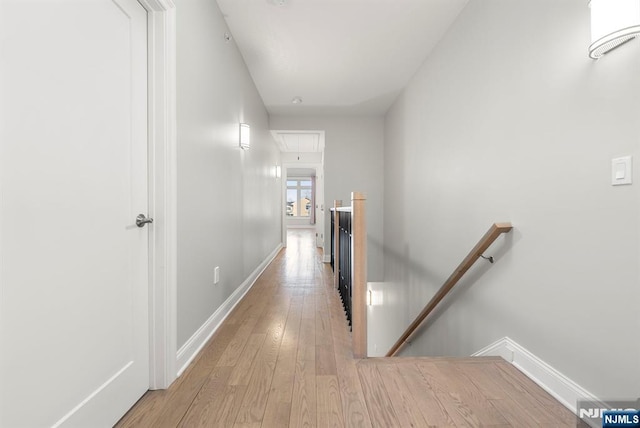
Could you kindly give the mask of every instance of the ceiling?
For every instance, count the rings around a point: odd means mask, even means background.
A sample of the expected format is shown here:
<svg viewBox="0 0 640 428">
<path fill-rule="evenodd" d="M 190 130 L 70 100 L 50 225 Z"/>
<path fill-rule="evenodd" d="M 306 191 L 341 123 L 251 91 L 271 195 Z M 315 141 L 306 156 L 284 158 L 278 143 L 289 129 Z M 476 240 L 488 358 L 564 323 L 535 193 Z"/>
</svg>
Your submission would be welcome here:
<svg viewBox="0 0 640 428">
<path fill-rule="evenodd" d="M 269 113 L 273 115 L 311 115 L 326 114 L 355 115 L 384 114 L 469 0 L 217 0 L 235 42 L 241 52 Z M 297 96 L 303 101 L 297 104 L 291 102 Z"/>
</svg>

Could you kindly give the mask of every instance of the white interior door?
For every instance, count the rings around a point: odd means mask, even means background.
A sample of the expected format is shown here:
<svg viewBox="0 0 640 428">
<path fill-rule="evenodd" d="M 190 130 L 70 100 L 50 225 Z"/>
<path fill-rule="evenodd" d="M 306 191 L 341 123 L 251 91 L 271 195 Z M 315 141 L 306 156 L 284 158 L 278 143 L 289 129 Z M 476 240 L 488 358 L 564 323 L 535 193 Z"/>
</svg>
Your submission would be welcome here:
<svg viewBox="0 0 640 428">
<path fill-rule="evenodd" d="M 111 427 L 149 387 L 148 325 L 148 226 L 136 227 L 135 218 L 140 213 L 147 215 L 147 38 L 146 11 L 134 0 L 1 0 L 0 5 L 0 200 L 0 426 L 13 427 L 73 426 L 82 427 Z"/>
</svg>

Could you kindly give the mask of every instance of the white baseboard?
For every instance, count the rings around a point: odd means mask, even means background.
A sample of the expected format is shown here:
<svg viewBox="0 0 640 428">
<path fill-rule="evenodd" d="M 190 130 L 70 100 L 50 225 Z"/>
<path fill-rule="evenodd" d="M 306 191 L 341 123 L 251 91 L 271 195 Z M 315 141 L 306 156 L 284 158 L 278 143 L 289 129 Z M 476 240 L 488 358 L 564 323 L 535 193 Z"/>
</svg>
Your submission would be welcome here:
<svg viewBox="0 0 640 428">
<path fill-rule="evenodd" d="M 512 340 L 507 337 L 505 337 L 473 354 L 472 356 L 500 356 L 512 364 L 561 403 L 575 414 L 577 411 L 576 406 L 578 400 L 597 402 L 603 402 L 576 383 Z"/>
<path fill-rule="evenodd" d="M 180 376 L 208 341 L 239 302 L 255 283 L 257 279 L 277 255 L 283 247 L 280 243 L 274 250 L 229 297 L 191 337 L 177 352 L 177 365 L 178 369 L 177 376 Z"/>
</svg>

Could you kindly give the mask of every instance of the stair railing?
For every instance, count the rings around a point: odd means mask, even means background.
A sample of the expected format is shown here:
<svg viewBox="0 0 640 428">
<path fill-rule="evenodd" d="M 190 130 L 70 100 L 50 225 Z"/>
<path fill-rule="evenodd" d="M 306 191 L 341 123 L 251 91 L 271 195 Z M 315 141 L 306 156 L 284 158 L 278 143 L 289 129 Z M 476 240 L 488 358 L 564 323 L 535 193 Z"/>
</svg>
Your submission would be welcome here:
<svg viewBox="0 0 640 428">
<path fill-rule="evenodd" d="M 416 318 L 409 326 L 385 356 L 390 357 L 395 356 L 400 350 L 404 344 L 408 342 L 411 337 L 429 315 L 448 294 L 463 276 L 479 258 L 487 258 L 482 255 L 488 248 L 501 234 L 507 233 L 513 229 L 511 223 L 494 223 L 471 251 L 455 270 Z M 493 258 L 488 258 L 489 262 L 493 263 Z"/>
<path fill-rule="evenodd" d="M 342 207 L 341 201 L 335 201 L 332 210 L 332 231 L 331 238 L 332 242 L 331 263 L 334 270 L 334 285 L 341 297 L 347 318 L 351 327 L 352 337 L 352 350 L 354 358 L 367 358 L 367 332 L 366 291 L 367 285 L 366 278 L 367 266 L 365 206 L 366 199 L 362 193 L 353 192 L 351 198 L 351 207 Z"/>
</svg>

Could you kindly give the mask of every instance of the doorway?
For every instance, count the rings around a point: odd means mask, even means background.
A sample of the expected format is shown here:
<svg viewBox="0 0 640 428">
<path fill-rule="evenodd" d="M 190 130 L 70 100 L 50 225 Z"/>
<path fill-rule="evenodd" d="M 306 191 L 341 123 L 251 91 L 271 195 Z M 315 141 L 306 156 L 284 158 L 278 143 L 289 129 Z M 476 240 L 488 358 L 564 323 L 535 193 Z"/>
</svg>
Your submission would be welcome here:
<svg viewBox="0 0 640 428">
<path fill-rule="evenodd" d="M 175 90 L 173 82 L 175 26 L 173 6 L 164 1 L 90 0 L 78 7 L 78 2 L 2 2 L 2 39 L 13 41 L 2 45 L 3 62 L 9 65 L 3 72 L 1 181 L 3 197 L 0 227 L 2 304 L 1 342 L 14 352 L 3 354 L 0 388 L 0 425 L 67 426 L 94 426 L 114 423 L 147 388 L 167 387 L 175 377 L 174 323 L 172 319 L 175 232 L 174 223 L 174 132 Z M 140 213 L 156 221 L 138 226 L 135 220 Z"/>
<path fill-rule="evenodd" d="M 324 226 L 326 217 L 324 194 L 324 160 L 325 132 L 317 130 L 271 130 L 272 134 L 280 149 L 282 156 L 283 186 L 283 198 L 282 239 L 283 245 L 287 246 L 287 230 L 293 228 L 313 228 L 317 247 L 324 247 Z"/>
</svg>

